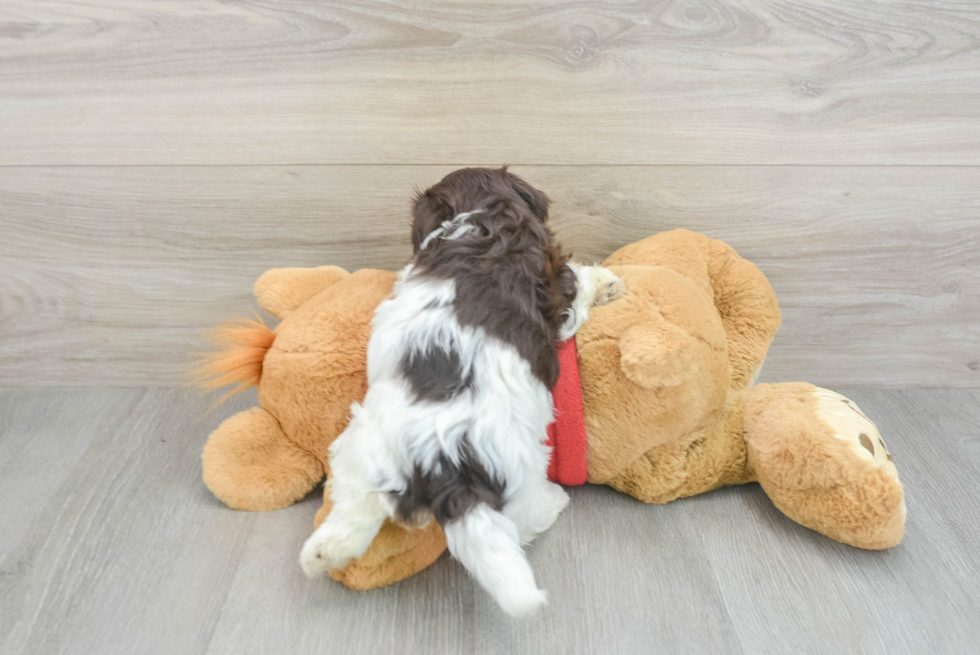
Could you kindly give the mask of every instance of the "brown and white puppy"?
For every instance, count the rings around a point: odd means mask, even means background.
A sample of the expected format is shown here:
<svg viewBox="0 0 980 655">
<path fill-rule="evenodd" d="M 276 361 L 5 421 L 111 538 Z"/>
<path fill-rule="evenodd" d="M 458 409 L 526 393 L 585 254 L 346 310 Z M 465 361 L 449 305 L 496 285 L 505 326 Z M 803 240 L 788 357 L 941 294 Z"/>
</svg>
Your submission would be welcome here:
<svg viewBox="0 0 980 655">
<path fill-rule="evenodd" d="M 569 500 L 563 489 L 546 478 L 550 453 L 545 441 L 553 413 L 551 390 L 559 376 L 557 342 L 572 337 L 594 304 L 612 299 L 622 291 L 622 282 L 604 268 L 570 265 L 547 224 L 549 198 L 505 169 L 461 169 L 417 197 L 412 232 L 414 258 L 401 272 L 393 294 L 377 308 L 368 347 L 368 390 L 363 402 L 352 406 L 352 422 L 330 447 L 332 512 L 304 546 L 300 562 L 309 576 L 342 566 L 365 552 L 386 518 L 413 525 L 435 518 L 445 530 L 450 551 L 509 614 L 531 613 L 547 601 L 521 547 L 550 526 Z"/>
</svg>

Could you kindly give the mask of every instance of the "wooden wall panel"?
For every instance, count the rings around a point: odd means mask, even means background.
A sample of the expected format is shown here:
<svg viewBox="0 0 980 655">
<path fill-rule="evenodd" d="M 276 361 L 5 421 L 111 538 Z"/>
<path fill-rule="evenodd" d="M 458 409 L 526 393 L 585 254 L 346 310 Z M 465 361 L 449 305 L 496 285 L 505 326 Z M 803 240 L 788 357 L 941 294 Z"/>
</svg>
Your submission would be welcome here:
<svg viewBox="0 0 980 655">
<path fill-rule="evenodd" d="M 0 183 L 0 385 L 175 385 L 203 343 L 200 335 L 210 324 L 257 308 L 250 293 L 255 278 L 268 267 L 337 264 L 349 268 L 398 268 L 410 254 L 407 225 L 412 187 L 432 184 L 453 167 L 371 166 L 275 167 L 17 167 L 1 169 Z M 555 199 L 553 219 L 561 239 L 583 260 L 600 260 L 620 246 L 656 232 L 683 226 L 727 241 L 766 273 L 780 297 L 785 320 L 762 377 L 768 380 L 803 379 L 830 386 L 977 386 L 980 372 L 980 168 L 948 167 L 562 167 L 514 167 Z"/>
<path fill-rule="evenodd" d="M 482 2 L 267 0 L 253 1 L 5 0 L 0 10 L 0 164 L 450 164 L 480 162 L 534 164 L 956 164 L 980 165 L 980 7 L 968 2 L 920 0 L 899 4 L 866 0 L 712 0 Z"/>
</svg>

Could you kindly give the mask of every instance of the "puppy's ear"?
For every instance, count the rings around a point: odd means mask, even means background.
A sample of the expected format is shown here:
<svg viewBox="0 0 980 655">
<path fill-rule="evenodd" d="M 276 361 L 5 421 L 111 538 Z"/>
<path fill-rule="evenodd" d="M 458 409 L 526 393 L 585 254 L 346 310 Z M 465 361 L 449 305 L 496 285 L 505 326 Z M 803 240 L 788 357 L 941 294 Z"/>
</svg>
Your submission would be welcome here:
<svg viewBox="0 0 980 655">
<path fill-rule="evenodd" d="M 449 218 L 448 214 L 449 210 L 441 200 L 430 189 L 423 192 L 419 190 L 413 204 L 413 214 L 412 237 L 413 254 L 418 252 L 423 241 L 429 233 L 438 228 L 441 223 Z"/>
<path fill-rule="evenodd" d="M 543 271 L 547 289 L 547 300 L 548 304 L 545 308 L 545 314 L 554 325 L 560 326 L 565 312 L 573 303 L 577 294 L 577 279 L 574 271 L 568 264 L 571 255 L 562 252 L 561 247 L 555 242 L 553 237 L 549 235 L 549 245 L 545 251 Z"/>
<path fill-rule="evenodd" d="M 508 173 L 512 185 L 517 192 L 530 208 L 533 214 L 543 222 L 548 221 L 548 209 L 550 204 L 550 200 L 546 194 L 530 185 L 523 179 L 511 173 Z"/>
</svg>

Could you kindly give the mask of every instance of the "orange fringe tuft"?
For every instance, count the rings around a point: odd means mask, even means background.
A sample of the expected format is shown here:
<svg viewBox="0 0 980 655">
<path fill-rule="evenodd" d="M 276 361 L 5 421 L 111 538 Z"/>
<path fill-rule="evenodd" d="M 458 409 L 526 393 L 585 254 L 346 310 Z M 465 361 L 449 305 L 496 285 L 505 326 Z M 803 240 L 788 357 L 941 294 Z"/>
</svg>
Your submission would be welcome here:
<svg viewBox="0 0 980 655">
<path fill-rule="evenodd" d="M 275 333 L 267 327 L 260 317 L 256 316 L 255 320 L 242 318 L 230 321 L 213 329 L 209 334 L 209 338 L 220 350 L 203 356 L 193 374 L 194 386 L 206 393 L 231 384 L 238 383 L 234 389 L 217 401 L 217 405 L 258 383 L 261 377 L 264 359 L 275 338 Z"/>
</svg>

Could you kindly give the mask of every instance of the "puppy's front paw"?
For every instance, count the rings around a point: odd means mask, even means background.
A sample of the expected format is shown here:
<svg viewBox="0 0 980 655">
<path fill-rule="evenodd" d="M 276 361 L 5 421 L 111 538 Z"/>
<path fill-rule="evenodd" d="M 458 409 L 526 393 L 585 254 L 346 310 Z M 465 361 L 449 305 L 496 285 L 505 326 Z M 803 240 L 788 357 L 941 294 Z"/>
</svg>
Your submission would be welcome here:
<svg viewBox="0 0 980 655">
<path fill-rule="evenodd" d="M 594 302 L 594 306 L 600 306 L 608 304 L 622 297 L 626 291 L 626 286 L 625 282 L 611 271 L 603 267 L 595 267 L 595 279 L 596 293 Z"/>
<path fill-rule="evenodd" d="M 303 547 L 300 556 L 300 563 L 307 576 L 312 579 L 330 570 L 342 568 L 349 562 L 351 556 L 345 554 L 343 540 L 334 532 L 322 527 L 308 538 Z"/>
<path fill-rule="evenodd" d="M 574 336 L 578 330 L 587 319 L 591 308 L 600 305 L 605 305 L 623 296 L 626 290 L 625 282 L 614 274 L 610 270 L 600 266 L 585 266 L 574 264 L 568 264 L 576 276 L 576 297 L 566 312 L 564 322 L 559 333 L 559 338 L 563 341 Z"/>
</svg>

